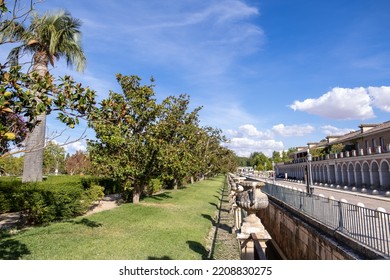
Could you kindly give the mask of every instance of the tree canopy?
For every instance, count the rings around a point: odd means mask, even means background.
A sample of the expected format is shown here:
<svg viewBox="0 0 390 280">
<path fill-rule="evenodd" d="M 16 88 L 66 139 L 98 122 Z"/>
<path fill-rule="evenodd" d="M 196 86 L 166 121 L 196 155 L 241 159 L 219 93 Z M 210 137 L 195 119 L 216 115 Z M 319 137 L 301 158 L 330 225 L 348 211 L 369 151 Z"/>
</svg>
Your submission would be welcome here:
<svg viewBox="0 0 390 280">
<path fill-rule="evenodd" d="M 96 168 L 100 169 L 102 174 L 108 174 L 121 181 L 125 190 L 132 192 L 133 203 L 137 203 L 146 187 L 152 179 L 159 179 L 168 185 L 174 186 L 181 183 L 187 176 L 196 176 L 201 177 L 214 174 L 229 169 L 234 170 L 234 157 L 224 148 L 220 145 L 223 138 L 219 130 L 200 127 L 198 117 L 199 107 L 192 111 L 188 111 L 189 99 L 185 94 L 175 97 L 171 96 L 158 103 L 155 98 L 154 85 L 141 85 L 141 79 L 137 76 L 124 76 L 118 73 L 117 80 L 122 87 L 123 93 L 110 92 L 109 97 L 101 102 L 89 119 L 90 126 L 94 128 L 97 140 L 88 140 L 88 149 L 92 162 Z M 231 156 L 231 160 L 221 161 L 222 156 Z M 227 164 L 222 167 L 223 163 Z"/>
</svg>

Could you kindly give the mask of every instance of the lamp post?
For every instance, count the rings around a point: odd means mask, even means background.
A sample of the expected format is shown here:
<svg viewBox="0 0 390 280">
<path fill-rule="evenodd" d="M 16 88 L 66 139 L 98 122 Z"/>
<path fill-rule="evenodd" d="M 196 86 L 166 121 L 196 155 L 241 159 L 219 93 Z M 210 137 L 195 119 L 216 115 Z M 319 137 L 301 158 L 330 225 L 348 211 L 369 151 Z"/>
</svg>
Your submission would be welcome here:
<svg viewBox="0 0 390 280">
<path fill-rule="evenodd" d="M 307 151 L 307 166 L 308 164 L 307 171 L 307 192 L 308 194 L 312 194 L 313 193 L 312 180 L 312 172 L 311 167 L 312 155 L 310 153 L 309 148 Z"/>
<path fill-rule="evenodd" d="M 275 184 L 275 163 L 276 162 L 272 161 L 272 165 L 273 175 L 273 184 Z"/>
</svg>

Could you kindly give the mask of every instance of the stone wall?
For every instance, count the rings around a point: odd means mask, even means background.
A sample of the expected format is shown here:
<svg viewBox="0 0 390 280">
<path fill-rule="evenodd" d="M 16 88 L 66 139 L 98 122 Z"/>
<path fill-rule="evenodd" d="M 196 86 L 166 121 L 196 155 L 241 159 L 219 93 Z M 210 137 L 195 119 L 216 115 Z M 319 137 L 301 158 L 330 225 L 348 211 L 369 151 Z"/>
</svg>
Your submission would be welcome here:
<svg viewBox="0 0 390 280">
<path fill-rule="evenodd" d="M 361 258 L 350 249 L 344 246 L 320 230 L 314 228 L 282 207 L 271 201 L 268 207 L 257 214 L 263 224 L 271 236 L 273 240 L 282 251 L 286 258 L 290 260 L 334 260 L 357 259 Z"/>
</svg>

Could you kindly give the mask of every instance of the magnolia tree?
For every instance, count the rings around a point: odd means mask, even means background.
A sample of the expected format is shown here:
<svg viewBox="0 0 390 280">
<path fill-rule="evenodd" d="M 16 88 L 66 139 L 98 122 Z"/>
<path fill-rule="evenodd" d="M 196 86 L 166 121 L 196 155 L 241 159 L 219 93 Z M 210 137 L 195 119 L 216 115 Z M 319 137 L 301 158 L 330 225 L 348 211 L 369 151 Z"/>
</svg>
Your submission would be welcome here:
<svg viewBox="0 0 390 280">
<path fill-rule="evenodd" d="M 200 108 L 188 112 L 189 98 L 185 94 L 175 98 L 171 96 L 158 103 L 155 98 L 154 85 L 141 85 L 141 79 L 136 76 L 123 76 L 118 74 L 117 79 L 122 88 L 123 93 L 110 92 L 109 97 L 103 100 L 90 116 L 89 120 L 90 126 L 94 128 L 97 140 L 88 140 L 88 149 L 91 160 L 95 167 L 99 169 L 101 174 L 107 174 L 120 181 L 126 191 L 131 191 L 133 203 L 138 203 L 143 192 L 152 179 L 157 178 L 174 187 L 181 183 L 186 176 L 214 174 L 222 170 L 221 165 L 222 161 L 220 157 L 227 155 L 226 150 L 220 146 L 220 140 L 223 140 L 218 130 L 199 127 L 198 113 Z"/>
<path fill-rule="evenodd" d="M 160 110 L 160 107 L 154 98 L 153 86 L 140 86 L 140 77 L 134 76 L 123 76 L 118 74 L 117 79 L 122 88 L 123 93 L 110 92 L 109 97 L 101 102 L 99 107 L 90 116 L 90 124 L 95 130 L 97 140 L 92 140 L 88 141 L 88 150 L 92 161 L 96 168 L 100 168 L 102 173 L 107 173 L 111 176 L 120 181 L 125 191 L 132 191 L 134 204 L 139 202 L 140 196 L 151 178 L 155 177 L 156 171 L 156 165 L 158 153 L 159 141 L 155 136 L 155 128 Z"/>
</svg>

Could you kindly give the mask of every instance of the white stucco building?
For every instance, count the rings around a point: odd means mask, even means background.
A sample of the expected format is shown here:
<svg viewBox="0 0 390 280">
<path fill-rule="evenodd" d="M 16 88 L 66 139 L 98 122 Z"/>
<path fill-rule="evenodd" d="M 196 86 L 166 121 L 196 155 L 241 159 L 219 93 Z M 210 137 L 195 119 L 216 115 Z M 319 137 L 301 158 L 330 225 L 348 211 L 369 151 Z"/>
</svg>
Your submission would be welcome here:
<svg viewBox="0 0 390 280">
<path fill-rule="evenodd" d="M 299 148 L 297 152 L 291 155 L 291 162 L 283 163 L 276 165 L 276 174 L 283 174 L 287 173 L 288 177 L 304 181 L 306 177 L 307 159 L 308 150 L 313 156 L 311 164 L 313 182 L 318 183 L 323 183 L 340 185 L 359 188 L 368 187 L 376 188 L 384 190 L 390 190 L 390 121 L 378 124 L 361 124 L 357 130 L 341 136 L 328 136 L 325 141 L 317 143 L 308 143 L 306 147 Z M 321 154 L 318 156 L 314 156 L 316 154 Z"/>
</svg>

